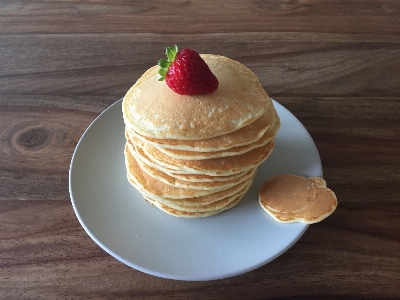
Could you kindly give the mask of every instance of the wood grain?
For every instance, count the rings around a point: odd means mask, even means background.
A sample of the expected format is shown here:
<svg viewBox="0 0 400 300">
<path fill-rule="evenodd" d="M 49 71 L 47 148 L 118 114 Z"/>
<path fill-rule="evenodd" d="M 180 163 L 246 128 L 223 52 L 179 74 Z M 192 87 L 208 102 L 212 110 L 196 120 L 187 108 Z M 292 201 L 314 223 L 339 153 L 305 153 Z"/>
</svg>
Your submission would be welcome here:
<svg viewBox="0 0 400 300">
<path fill-rule="evenodd" d="M 254 299 L 304 298 L 311 299 L 361 299 L 394 299 L 398 294 L 397 284 L 400 279 L 400 271 L 398 262 L 400 247 L 400 234 L 398 230 L 400 223 L 400 206 L 393 204 L 342 204 L 330 218 L 309 228 L 298 243 L 279 258 L 265 266 L 246 274 L 227 279 L 205 282 L 186 282 L 163 279 L 144 274 L 128 267 L 114 259 L 97 246 L 85 233 L 76 219 L 69 201 L 0 201 L 0 211 L 1 223 L 0 240 L 4 242 L 0 246 L 0 297 L 6 299 L 28 299 L 35 295 L 46 295 L 46 298 L 61 297 L 71 299 L 83 298 L 88 299 L 104 298 L 171 299 L 242 299 L 246 297 Z"/>
<path fill-rule="evenodd" d="M 400 158 L 399 154 L 400 144 L 400 137 L 398 133 L 400 129 L 400 97 L 379 97 L 375 98 L 365 97 L 295 97 L 283 98 L 277 97 L 285 106 L 295 114 L 308 130 L 317 146 L 323 166 L 324 177 L 341 200 L 345 202 L 358 202 L 362 203 L 382 201 L 386 203 L 399 203 L 398 187 L 400 186 Z"/>
<path fill-rule="evenodd" d="M 15 33 L 21 34 L 32 33 L 113 33 L 117 32 L 132 33 L 142 32 L 153 33 L 197 33 L 266 31 L 283 32 L 316 32 L 366 33 L 398 35 L 400 31 L 400 5 L 398 1 L 369 0 L 359 1 L 321 1 L 299 0 L 283 1 L 279 0 L 263 1 L 246 1 L 238 0 L 226 2 L 221 0 L 215 1 L 171 1 L 167 4 L 162 1 L 121 1 L 23 1 L 7 2 L 1 6 L 0 23 L 0 33 L 8 34 Z"/>
<path fill-rule="evenodd" d="M 113 95 L 121 98 L 130 86 L 150 67 L 155 65 L 165 50 L 165 46 L 175 42 L 180 48 L 191 47 L 201 53 L 218 53 L 240 61 L 256 73 L 265 89 L 273 97 L 294 95 L 311 96 L 398 96 L 400 77 L 400 38 L 395 38 L 391 41 L 381 37 L 374 36 L 356 37 L 352 35 L 318 34 L 279 34 L 261 33 L 257 34 L 242 33 L 234 35 L 208 34 L 190 35 L 119 34 L 107 35 L 68 34 L 58 35 L 10 35 L 0 36 L 0 49 L 3 55 L 0 72 L 0 90 L 2 94 L 55 95 Z"/>
<path fill-rule="evenodd" d="M 277 97 L 276 99 L 294 113 L 307 128 L 314 140 L 320 153 L 326 179 L 342 201 L 351 202 L 375 202 L 377 197 L 383 198 L 385 202 L 399 203 L 397 186 L 400 186 L 400 158 L 398 154 L 400 143 L 398 132 L 400 128 L 400 97 L 373 98 L 335 97 Z M 69 98 L 56 96 L 3 96 L 0 100 L 0 111 L 1 141 L 9 141 L 1 144 L 0 171 L 3 183 L 0 187 L 0 199 L 45 200 L 65 199 L 69 198 L 68 187 L 68 170 L 73 151 L 80 137 L 89 124 L 99 113 L 118 99 L 118 97 L 82 96 Z"/>
<path fill-rule="evenodd" d="M 117 100 L 112 97 L 92 97 L 28 96 L 0 96 L 0 125 L 1 129 L 0 136 L 0 176 L 2 184 L 0 186 L 0 200 L 9 199 L 30 200 L 69 199 L 68 184 L 68 171 L 73 152 L 81 136 L 90 123 L 108 106 Z"/>
<path fill-rule="evenodd" d="M 0 299 L 342 299 L 400 299 L 400 293 L 400 134 L 400 1 L 387 0 L 329 1 L 292 0 L 252 1 L 243 0 L 223 1 L 69 1 L 38 0 L 34 1 L 1 1 L 0 6 Z M 338 197 L 339 205 L 334 214 L 322 222 L 311 226 L 297 243 L 279 258 L 254 271 L 228 279 L 204 282 L 173 281 L 148 275 L 125 266 L 96 245 L 79 224 L 69 199 L 68 172 L 72 154 L 84 130 L 103 110 L 122 97 L 131 85 L 164 54 L 165 47 L 176 43 L 180 48 L 189 47 L 201 53 L 215 53 L 237 59 L 255 72 L 266 91 L 287 108 L 302 122 L 316 143 L 323 165 L 324 177 Z"/>
</svg>

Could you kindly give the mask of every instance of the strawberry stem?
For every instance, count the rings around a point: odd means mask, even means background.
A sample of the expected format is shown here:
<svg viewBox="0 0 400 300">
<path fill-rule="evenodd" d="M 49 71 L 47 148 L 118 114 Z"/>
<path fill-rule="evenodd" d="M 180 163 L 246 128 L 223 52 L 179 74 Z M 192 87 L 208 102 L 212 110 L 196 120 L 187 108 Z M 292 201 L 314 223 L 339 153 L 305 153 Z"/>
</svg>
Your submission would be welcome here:
<svg viewBox="0 0 400 300">
<path fill-rule="evenodd" d="M 166 47 L 166 52 L 167 60 L 165 59 L 161 59 L 158 61 L 158 65 L 160 68 L 158 72 L 158 73 L 160 76 L 161 77 L 157 80 L 161 81 L 165 80 L 165 77 L 168 71 L 168 69 L 170 65 L 175 59 L 177 52 L 178 54 L 178 49 L 177 45 L 172 46 L 174 47 Z"/>
</svg>

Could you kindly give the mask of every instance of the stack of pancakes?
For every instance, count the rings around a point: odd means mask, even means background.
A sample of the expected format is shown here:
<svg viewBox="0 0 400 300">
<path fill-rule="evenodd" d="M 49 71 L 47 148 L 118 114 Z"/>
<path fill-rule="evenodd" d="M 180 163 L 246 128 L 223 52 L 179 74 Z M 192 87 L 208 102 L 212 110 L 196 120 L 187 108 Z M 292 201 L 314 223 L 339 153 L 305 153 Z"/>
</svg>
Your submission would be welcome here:
<svg viewBox="0 0 400 300">
<path fill-rule="evenodd" d="M 219 81 L 219 88 L 211 94 L 189 96 L 176 94 L 162 81 L 158 81 L 157 66 L 149 69 L 126 94 L 123 101 L 123 112 L 126 140 L 125 153 L 128 181 L 142 193 L 145 199 L 158 208 L 172 215 L 182 217 L 201 217 L 210 216 L 231 208 L 239 202 L 252 184 L 257 168 L 271 154 L 274 144 L 274 138 L 280 126 L 280 122 L 271 100 L 260 84 L 257 77 L 248 69 L 240 63 L 225 57 L 214 55 L 201 55 Z"/>
</svg>

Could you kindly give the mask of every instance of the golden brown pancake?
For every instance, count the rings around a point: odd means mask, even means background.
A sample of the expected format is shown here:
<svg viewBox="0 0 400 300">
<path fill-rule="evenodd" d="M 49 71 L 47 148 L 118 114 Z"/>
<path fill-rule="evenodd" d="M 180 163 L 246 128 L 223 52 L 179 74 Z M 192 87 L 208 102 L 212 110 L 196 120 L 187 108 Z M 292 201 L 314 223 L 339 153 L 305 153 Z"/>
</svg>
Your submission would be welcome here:
<svg viewBox="0 0 400 300">
<path fill-rule="evenodd" d="M 152 200 L 145 197 L 145 199 L 158 208 L 167 213 L 174 216 L 179 217 L 191 218 L 208 217 L 213 215 L 218 214 L 233 207 L 241 200 L 243 196 L 239 197 L 237 197 L 227 205 L 221 208 L 215 210 L 203 212 L 184 211 L 175 209 L 169 206 Z"/>
<path fill-rule="evenodd" d="M 246 180 L 255 174 L 256 168 L 250 169 L 244 174 L 242 176 L 229 180 L 224 181 L 220 181 L 196 182 L 187 181 L 178 179 L 171 175 L 169 175 L 146 164 L 142 162 L 135 152 L 134 153 L 130 152 L 135 156 L 136 160 L 142 170 L 146 172 L 150 176 L 168 185 L 179 188 L 183 188 L 203 190 L 216 190 L 225 189 L 229 188 Z"/>
<path fill-rule="evenodd" d="M 160 139 L 170 139 L 191 140 L 204 139 L 227 134 L 235 131 L 252 123 L 265 113 L 271 104 L 271 100 L 262 87 L 256 75 L 242 64 L 227 57 L 205 54 L 201 55 L 219 82 L 219 87 L 215 92 L 208 94 L 193 96 L 175 94 L 166 84 L 165 81 L 158 81 L 158 65 L 147 70 L 143 75 L 127 93 L 123 101 L 123 112 L 124 120 L 128 127 L 133 129 L 138 133 L 145 136 Z"/>
<path fill-rule="evenodd" d="M 157 202 L 165 205 L 175 210 L 183 212 L 211 212 L 222 209 L 227 206 L 233 201 L 235 201 L 238 197 L 242 197 L 247 191 L 250 185 L 249 185 L 238 192 L 233 195 L 228 196 L 220 200 L 214 201 L 208 204 L 204 204 L 200 203 L 196 205 L 191 203 L 190 205 L 183 204 L 179 203 L 165 203 L 152 198 L 151 196 L 145 195 L 145 199 L 150 200 L 152 203 Z"/>
<path fill-rule="evenodd" d="M 148 175 L 140 166 L 135 158 L 130 152 L 128 146 L 126 146 L 125 151 L 126 169 L 127 167 L 128 178 L 133 184 L 141 190 L 149 190 L 151 194 L 154 194 L 155 196 L 175 199 L 192 198 L 196 197 L 209 195 L 218 192 L 229 189 L 230 187 L 217 188 L 210 190 L 205 190 L 207 189 L 200 190 L 185 188 L 180 188 L 169 185 Z M 254 176 L 242 181 L 245 182 L 252 180 Z"/>
<path fill-rule="evenodd" d="M 231 175 L 224 176 L 218 175 L 218 176 L 199 174 L 180 174 L 165 172 L 167 174 L 176 178 L 177 179 L 183 180 L 191 182 L 207 182 L 222 181 L 226 181 L 238 178 L 242 176 L 249 171 L 247 169 L 246 171 L 238 173 Z"/>
<path fill-rule="evenodd" d="M 153 193 L 154 189 L 149 185 L 145 186 L 143 190 L 140 186 L 136 184 L 136 180 L 128 173 L 128 179 L 132 185 L 136 187 L 143 195 L 143 196 L 148 197 L 156 201 L 167 205 L 172 207 L 176 205 L 193 206 L 195 207 L 207 205 L 216 201 L 218 201 L 230 196 L 240 195 L 243 190 L 247 191 L 250 187 L 253 181 L 254 177 L 249 179 L 246 181 L 230 188 L 225 190 L 218 191 L 214 193 L 203 196 L 194 197 L 188 198 L 181 198 L 175 199 L 166 197 L 162 195 L 157 196 Z"/>
<path fill-rule="evenodd" d="M 250 151 L 254 149 L 265 145 L 273 139 L 280 126 L 279 119 L 277 122 L 259 139 L 253 143 L 246 145 L 239 146 L 224 150 L 215 151 L 209 152 L 198 152 L 194 151 L 180 150 L 158 147 L 156 148 L 165 154 L 174 158 L 180 159 L 195 160 L 207 159 L 223 157 L 240 155 Z"/>
<path fill-rule="evenodd" d="M 164 148 L 180 150 L 203 152 L 221 151 L 230 149 L 234 147 L 244 146 L 258 141 L 264 134 L 267 130 L 271 130 L 271 127 L 280 124 L 279 118 L 273 105 L 270 105 L 266 113 L 265 113 L 255 121 L 247 126 L 243 127 L 238 130 L 225 135 L 206 139 L 192 140 L 168 139 L 152 138 L 144 136 L 136 132 L 131 128 L 127 127 L 130 136 L 134 136 L 140 139 L 146 143 L 149 143 L 158 148 Z"/>
<path fill-rule="evenodd" d="M 326 187 L 326 182 L 322 178 L 316 177 L 306 178 L 299 176 L 283 174 L 271 178 L 262 185 L 259 190 L 259 202 L 263 209 L 273 217 L 277 221 L 286 223 L 295 222 L 301 222 L 309 224 L 315 223 L 321 221 L 333 213 L 337 206 L 337 200 L 334 192 Z"/>
<path fill-rule="evenodd" d="M 219 81 L 219 87 L 213 93 L 195 96 L 178 95 L 169 88 L 164 81 L 158 81 L 157 67 L 150 68 L 125 95 L 122 106 L 126 137 L 125 156 L 128 181 L 141 192 L 144 198 L 154 206 L 172 215 L 182 217 L 202 217 L 214 215 L 232 207 L 238 203 L 252 184 L 258 167 L 272 152 L 274 145 L 274 138 L 280 126 L 280 121 L 272 102 L 254 74 L 240 63 L 225 57 L 214 55 L 201 55 Z"/>
<path fill-rule="evenodd" d="M 188 173 L 214 175 L 230 175 L 245 171 L 256 167 L 264 161 L 272 151 L 274 146 L 274 142 L 273 140 L 263 146 L 240 155 L 200 160 L 182 160 L 171 157 L 165 154 L 155 147 L 149 144 L 143 144 L 141 141 L 137 140 L 133 142 L 138 145 L 136 149 L 138 154 L 142 157 L 146 157 L 156 163 L 155 168 L 158 166 L 165 168 L 171 173 L 181 173 L 186 174 Z"/>
</svg>

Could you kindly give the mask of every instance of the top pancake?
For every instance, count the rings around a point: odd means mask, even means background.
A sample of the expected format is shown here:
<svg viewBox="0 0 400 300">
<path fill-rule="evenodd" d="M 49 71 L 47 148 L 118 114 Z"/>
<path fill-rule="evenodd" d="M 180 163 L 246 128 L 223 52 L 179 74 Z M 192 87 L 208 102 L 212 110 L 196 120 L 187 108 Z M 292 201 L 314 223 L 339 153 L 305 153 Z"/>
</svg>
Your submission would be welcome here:
<svg viewBox="0 0 400 300">
<path fill-rule="evenodd" d="M 224 135 L 235 131 L 252 123 L 265 113 L 269 106 L 272 105 L 269 97 L 262 87 L 256 75 L 240 63 L 226 57 L 215 55 L 201 54 L 203 58 L 219 81 L 219 87 L 214 93 L 193 96 L 185 95 L 180 95 L 174 92 L 166 85 L 165 81 L 158 81 L 158 65 L 147 70 L 143 75 L 127 93 L 123 101 L 123 110 L 124 120 L 127 126 L 143 136 L 161 139 L 176 139 L 189 140 L 204 139 Z"/>
<path fill-rule="evenodd" d="M 225 135 L 205 139 L 191 140 L 167 139 L 162 139 L 146 137 L 137 133 L 131 128 L 126 127 L 130 135 L 132 135 L 147 143 L 151 144 L 158 148 L 163 148 L 180 150 L 185 151 L 207 152 L 216 151 L 224 151 L 235 147 L 248 145 L 256 142 L 268 131 L 274 130 L 274 132 L 278 130 L 280 125 L 280 120 L 272 103 L 265 113 L 252 123 L 235 131 Z"/>
</svg>

